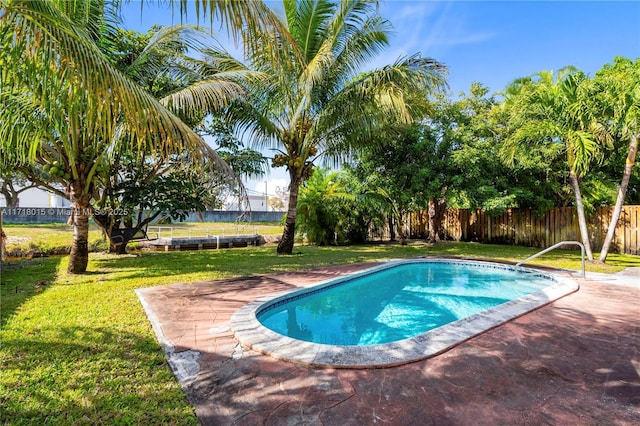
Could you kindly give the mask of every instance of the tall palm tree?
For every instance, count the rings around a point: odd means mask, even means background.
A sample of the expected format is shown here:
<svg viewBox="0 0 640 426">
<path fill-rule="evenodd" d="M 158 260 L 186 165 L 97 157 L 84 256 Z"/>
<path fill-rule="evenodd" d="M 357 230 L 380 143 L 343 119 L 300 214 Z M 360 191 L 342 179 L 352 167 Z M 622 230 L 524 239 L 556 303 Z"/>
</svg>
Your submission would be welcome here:
<svg viewBox="0 0 640 426">
<path fill-rule="evenodd" d="M 581 97 L 587 112 L 600 116 L 602 121 L 607 123 L 616 143 L 622 149 L 622 145 L 626 144 L 626 157 L 621 180 L 613 213 L 598 261 L 605 262 L 608 254 L 622 209 L 638 150 L 638 139 L 640 135 L 640 59 L 633 60 L 617 57 L 612 64 L 608 64 L 598 71 L 590 83 L 581 93 Z"/>
<path fill-rule="evenodd" d="M 283 0 L 284 16 L 279 31 L 249 33 L 244 37 L 248 66 L 269 76 L 268 82 L 248 86 L 247 101 L 228 110 L 230 118 L 236 121 L 239 127 L 248 130 L 257 143 L 278 148 L 280 153 L 274 156 L 273 165 L 287 167 L 290 181 L 288 209 L 284 231 L 276 252 L 289 255 L 293 251 L 299 187 L 312 173 L 314 163 L 321 155 L 335 160 L 355 147 L 368 143 L 377 130 L 397 122 L 411 122 L 416 106 L 407 100 L 416 93 L 428 94 L 445 83 L 443 75 L 446 68 L 435 60 L 417 55 L 401 59 L 378 70 L 362 72 L 363 66 L 387 46 L 391 24 L 376 13 L 375 2 L 363 0 L 342 0 L 338 2 L 327 0 Z"/>
<path fill-rule="evenodd" d="M 535 74 L 532 78 L 516 80 L 506 91 L 506 103 L 511 115 L 511 125 L 515 129 L 505 143 L 505 154 L 508 159 L 513 161 L 518 151 L 522 152 L 536 147 L 541 147 L 552 153 L 564 156 L 569 179 L 574 195 L 581 237 L 588 258 L 591 262 L 593 258 L 580 186 L 581 177 L 588 171 L 590 164 L 601 150 L 601 142 L 609 140 L 609 136 L 602 124 L 585 113 L 578 96 L 579 86 L 589 79 L 586 75 L 574 67 L 564 67 L 556 73 L 545 71 Z"/>
<path fill-rule="evenodd" d="M 195 157 L 212 159 L 222 166 L 222 162 L 212 149 L 187 125 L 146 91 L 117 70 L 104 56 L 98 45 L 117 24 L 119 1 L 91 0 L 70 2 L 63 0 L 0 0 L 0 103 L 0 143 L 2 147 L 0 161 L 5 164 L 23 165 L 35 162 L 48 166 L 53 179 L 64 186 L 64 192 L 72 203 L 74 235 L 68 269 L 70 273 L 86 272 L 88 260 L 88 220 L 91 213 L 91 201 L 96 191 L 96 175 L 109 154 L 123 147 L 131 152 L 167 156 L 177 152 L 190 151 Z M 217 9 L 225 17 L 229 17 L 233 7 Z M 232 20 L 242 27 L 244 20 Z"/>
</svg>

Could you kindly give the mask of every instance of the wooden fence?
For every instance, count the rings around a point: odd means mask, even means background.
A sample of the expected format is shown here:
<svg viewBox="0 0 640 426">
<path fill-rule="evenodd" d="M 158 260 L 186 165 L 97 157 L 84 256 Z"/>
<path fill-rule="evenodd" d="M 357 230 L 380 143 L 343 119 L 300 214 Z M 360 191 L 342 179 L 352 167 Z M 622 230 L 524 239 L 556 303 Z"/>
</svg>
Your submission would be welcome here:
<svg viewBox="0 0 640 426">
<path fill-rule="evenodd" d="M 469 241 L 501 243 L 545 248 L 562 241 L 570 240 L 581 241 L 577 216 L 573 207 L 555 208 L 540 216 L 535 214 L 529 209 L 510 209 L 501 215 L 491 217 L 481 210 L 447 210 L 443 222 L 444 238 L 457 241 Z M 610 251 L 636 255 L 640 254 L 640 206 L 624 206 L 617 225 Z M 606 235 L 613 211 L 613 207 L 598 207 L 587 219 L 592 249 L 596 252 L 601 249 Z M 427 211 L 410 213 L 407 224 L 410 238 L 425 238 L 428 231 Z"/>
</svg>

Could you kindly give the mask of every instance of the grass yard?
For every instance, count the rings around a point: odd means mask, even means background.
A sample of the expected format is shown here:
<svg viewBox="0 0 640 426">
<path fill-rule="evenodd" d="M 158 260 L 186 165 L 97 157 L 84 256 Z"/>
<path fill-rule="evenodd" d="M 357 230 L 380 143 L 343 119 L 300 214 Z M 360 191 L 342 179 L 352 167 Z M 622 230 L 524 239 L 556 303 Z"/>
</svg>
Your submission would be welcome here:
<svg viewBox="0 0 640 426">
<path fill-rule="evenodd" d="M 3 223 L 2 227 L 8 238 L 6 245 L 7 252 L 10 257 L 37 257 L 69 253 L 73 242 L 73 227 L 63 223 L 41 224 L 11 224 Z M 102 235 L 100 228 L 96 225 L 90 225 L 89 243 L 90 251 L 106 250 L 108 246 Z"/>
<path fill-rule="evenodd" d="M 39 224 L 10 224 L 4 223 L 3 228 L 8 237 L 7 252 L 10 257 L 37 257 L 69 253 L 73 240 L 73 228 L 65 223 Z M 252 224 L 229 222 L 231 223 L 220 222 L 210 223 L 192 222 L 163 225 L 149 225 L 149 237 L 190 236 L 223 235 L 251 234 L 255 233 L 265 236 L 277 236 L 282 234 L 283 226 L 278 223 L 256 223 Z M 90 251 L 104 251 L 108 250 L 108 244 L 99 227 L 91 222 L 89 239 Z M 137 242 L 131 242 L 128 247 L 137 248 Z"/>
<path fill-rule="evenodd" d="M 89 273 L 77 277 L 66 273 L 66 257 L 51 257 L 3 264 L 0 289 L 1 312 L 0 383 L 0 419 L 11 424 L 162 424 L 185 425 L 198 423 L 180 388 L 172 375 L 133 289 L 175 283 L 304 269 L 317 266 L 359 262 L 433 254 L 456 255 L 518 262 L 538 250 L 529 248 L 468 243 L 444 243 L 433 246 L 418 243 L 407 246 L 382 244 L 345 247 L 296 247 L 294 256 L 277 256 L 274 247 L 256 247 L 226 250 L 171 252 L 149 252 L 119 256 L 96 252 L 90 256 Z M 574 269 L 580 269 L 580 251 L 554 251 L 536 260 L 533 264 Z M 615 272 L 627 266 L 640 266 L 640 256 L 611 255 L 607 266 L 588 265 L 588 271 Z"/>
</svg>

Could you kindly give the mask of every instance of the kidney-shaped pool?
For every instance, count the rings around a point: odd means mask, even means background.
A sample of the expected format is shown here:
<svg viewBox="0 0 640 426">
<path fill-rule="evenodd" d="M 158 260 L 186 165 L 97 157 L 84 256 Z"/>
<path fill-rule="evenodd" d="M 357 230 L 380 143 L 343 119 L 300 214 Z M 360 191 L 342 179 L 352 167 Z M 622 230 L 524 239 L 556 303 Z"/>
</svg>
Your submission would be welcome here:
<svg viewBox="0 0 640 426">
<path fill-rule="evenodd" d="M 258 351 L 280 359 L 312 365 L 355 368 L 397 365 L 433 356 L 478 334 L 577 290 L 578 286 L 575 280 L 531 269 L 486 262 L 439 259 L 418 259 L 392 262 L 310 287 L 255 301 L 243 307 L 232 316 L 232 327 L 239 342 Z"/>
</svg>

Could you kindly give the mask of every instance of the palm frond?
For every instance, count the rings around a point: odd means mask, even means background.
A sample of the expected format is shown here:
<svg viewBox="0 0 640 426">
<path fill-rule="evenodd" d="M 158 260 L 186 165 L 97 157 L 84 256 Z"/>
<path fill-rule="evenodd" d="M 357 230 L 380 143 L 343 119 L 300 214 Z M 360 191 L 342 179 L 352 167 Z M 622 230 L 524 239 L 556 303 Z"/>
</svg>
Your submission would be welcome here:
<svg viewBox="0 0 640 426">
<path fill-rule="evenodd" d="M 307 63 L 314 58 L 325 41 L 328 21 L 334 14 L 336 7 L 335 3 L 329 1 L 307 0 L 301 1 L 289 1 L 284 3 L 287 20 L 287 26 L 292 36 L 300 47 L 300 50 Z"/>
<path fill-rule="evenodd" d="M 377 16 L 372 16 L 365 19 L 362 26 L 357 29 L 351 26 L 344 27 L 344 33 L 335 35 L 337 36 L 333 39 L 334 44 L 333 48 L 336 56 L 335 71 L 335 75 L 343 75 L 354 76 L 363 66 L 367 64 L 382 52 L 389 44 L 388 36 L 391 30 L 391 24 L 387 20 Z"/>
<path fill-rule="evenodd" d="M 291 62 L 291 54 L 296 62 L 300 62 L 303 56 L 291 34 L 288 30 L 285 23 L 262 1 L 212 0 L 169 0 L 173 11 L 177 6 L 181 16 L 186 17 L 189 2 L 193 4 L 198 19 L 202 16 L 208 16 L 211 28 L 214 22 L 220 22 L 226 29 L 227 33 L 231 35 L 236 43 L 243 42 L 246 56 L 252 56 L 259 52 L 263 55 L 272 58 L 274 64 L 281 68 L 281 72 L 285 72 Z M 288 47 L 282 49 L 283 45 Z"/>
<path fill-rule="evenodd" d="M 194 70 L 196 74 L 204 78 L 215 77 L 246 85 L 263 85 L 268 84 L 269 74 L 253 69 L 249 66 L 233 56 L 221 46 L 208 46 L 200 51 L 203 58 L 191 61 L 195 65 Z"/>
<path fill-rule="evenodd" d="M 2 91 L 16 89 L 31 88 L 31 94 L 41 110 L 49 117 L 63 120 L 65 116 L 75 119 L 70 122 L 72 132 L 68 135 L 75 144 L 79 138 L 86 140 L 112 140 L 115 120 L 125 120 L 127 128 L 127 143 L 137 150 L 150 152 L 152 147 L 160 146 L 164 154 L 189 149 L 204 155 L 211 155 L 205 143 L 186 125 L 143 90 L 114 68 L 90 39 L 85 31 L 48 1 L 37 2 L 18 0 L 9 2 L 2 0 L 2 7 L 6 11 L 0 24 L 3 44 L 9 47 L 2 51 L 2 63 L 8 65 L 2 81 Z M 20 152 L 33 159 L 32 144 L 17 147 Z M 56 79 L 47 78 L 53 74 L 65 77 Z M 75 120 L 82 116 L 82 122 Z"/>
<path fill-rule="evenodd" d="M 139 75 L 154 75 L 159 74 L 166 67 L 168 59 L 175 59 L 179 58 L 190 49 L 198 51 L 205 48 L 205 33 L 195 27 L 186 25 L 175 25 L 177 26 L 162 27 L 156 32 L 153 35 L 142 51 L 127 68 L 124 72 L 128 75 L 134 76 Z M 145 83 L 141 82 L 144 87 Z"/>
<path fill-rule="evenodd" d="M 223 78 L 217 78 L 196 82 L 172 93 L 160 99 L 160 103 L 172 111 L 186 117 L 194 115 L 199 115 L 216 110 L 220 110 L 227 106 L 243 94 L 242 87 Z"/>
<path fill-rule="evenodd" d="M 568 132 L 567 139 L 568 144 L 567 145 L 568 156 L 571 169 L 574 172 L 579 176 L 585 174 L 589 169 L 591 161 L 595 156 L 599 148 L 593 133 L 580 130 L 572 130 Z"/>
<path fill-rule="evenodd" d="M 347 142 L 357 145 L 367 142 L 379 126 L 397 123 L 409 123 L 413 121 L 415 105 L 412 96 L 417 93 L 427 94 L 439 88 L 444 84 L 443 69 L 442 65 L 432 59 L 415 56 L 399 60 L 395 64 L 364 74 L 349 84 L 326 104 L 318 117 L 317 134 L 346 135 L 341 143 L 334 137 L 324 140 L 335 149 Z"/>
<path fill-rule="evenodd" d="M 281 124 L 273 120 L 273 117 L 258 104 L 253 101 L 256 97 L 249 97 L 248 100 L 243 98 L 232 104 L 221 114 L 225 121 L 230 123 L 234 123 L 234 130 L 240 137 L 248 142 L 251 147 L 258 149 L 273 148 L 277 146 L 277 142 L 282 130 Z"/>
</svg>

